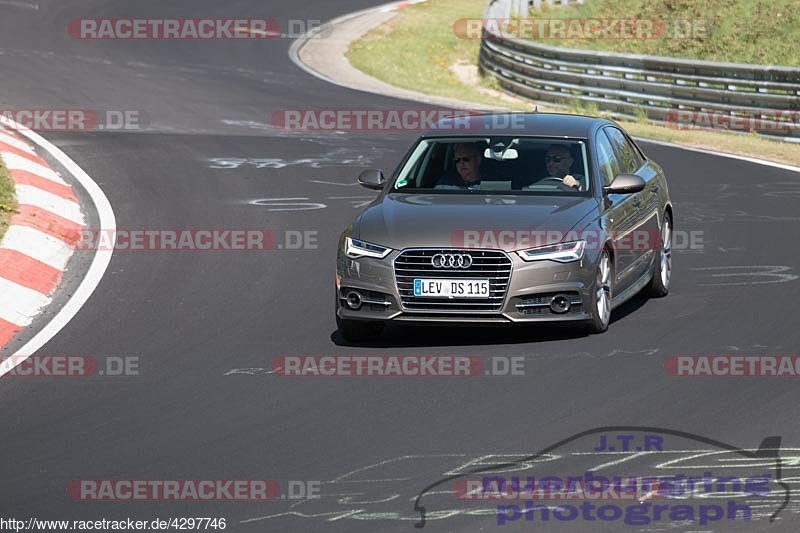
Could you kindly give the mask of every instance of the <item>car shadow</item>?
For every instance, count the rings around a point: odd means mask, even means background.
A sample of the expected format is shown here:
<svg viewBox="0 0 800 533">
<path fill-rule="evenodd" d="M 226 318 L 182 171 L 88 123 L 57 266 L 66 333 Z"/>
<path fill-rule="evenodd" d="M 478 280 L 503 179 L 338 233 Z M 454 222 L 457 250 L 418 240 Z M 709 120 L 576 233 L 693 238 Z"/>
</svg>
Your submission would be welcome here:
<svg viewBox="0 0 800 533">
<path fill-rule="evenodd" d="M 349 342 L 337 331 L 332 332 L 330 336 L 331 341 L 338 346 L 378 348 L 411 348 L 415 347 L 517 344 L 577 339 L 590 336 L 580 323 L 546 323 L 511 326 L 480 326 L 472 324 L 455 325 L 424 325 L 408 323 L 389 323 L 378 339 L 361 342 Z M 613 311 L 611 319 L 611 327 L 642 307 L 651 299 L 647 296 L 640 294 L 635 296 Z"/>
<path fill-rule="evenodd" d="M 651 298 L 641 293 L 639 293 L 614 310 L 611 317 L 610 325 L 622 320 L 645 305 Z"/>
<path fill-rule="evenodd" d="M 331 341 L 340 346 L 383 348 L 406 348 L 415 347 L 514 344 L 573 339 L 587 336 L 586 331 L 578 325 L 556 324 L 521 325 L 516 327 L 502 326 L 477 326 L 473 324 L 455 325 L 423 325 L 407 323 L 399 324 L 389 323 L 378 339 L 362 342 L 350 342 L 344 339 L 337 330 L 331 334 Z"/>
</svg>

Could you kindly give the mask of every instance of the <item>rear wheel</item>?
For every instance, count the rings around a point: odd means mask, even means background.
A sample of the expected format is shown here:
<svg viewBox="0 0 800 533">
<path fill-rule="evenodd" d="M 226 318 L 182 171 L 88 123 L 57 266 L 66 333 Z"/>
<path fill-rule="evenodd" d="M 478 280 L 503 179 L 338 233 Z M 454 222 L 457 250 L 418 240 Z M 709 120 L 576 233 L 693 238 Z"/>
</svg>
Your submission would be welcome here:
<svg viewBox="0 0 800 533">
<path fill-rule="evenodd" d="M 666 215 L 662 226 L 659 253 L 654 262 L 653 273 L 652 279 L 647 289 L 647 294 L 652 297 L 661 297 L 666 296 L 669 292 L 671 278 L 672 262 L 671 252 L 672 224 L 670 217 Z"/>
<path fill-rule="evenodd" d="M 594 283 L 592 289 L 592 301 L 590 311 L 590 318 L 588 321 L 588 329 L 590 333 L 601 333 L 607 331 L 610 320 L 613 289 L 613 268 L 610 254 L 608 250 L 603 250 L 599 259 Z"/>
</svg>

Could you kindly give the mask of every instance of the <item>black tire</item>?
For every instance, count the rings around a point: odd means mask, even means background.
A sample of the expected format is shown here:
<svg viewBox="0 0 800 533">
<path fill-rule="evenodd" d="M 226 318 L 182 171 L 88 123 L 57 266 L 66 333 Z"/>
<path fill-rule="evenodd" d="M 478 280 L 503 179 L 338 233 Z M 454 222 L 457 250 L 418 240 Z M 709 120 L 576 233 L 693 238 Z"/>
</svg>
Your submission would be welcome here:
<svg viewBox="0 0 800 533">
<path fill-rule="evenodd" d="M 586 324 L 588 332 L 592 334 L 598 334 L 607 331 L 610 322 L 611 308 L 611 303 L 613 296 L 613 279 L 614 275 L 613 264 L 610 253 L 607 249 L 604 248 L 599 259 L 594 282 L 591 288 L 591 306 L 589 310 L 590 317 Z M 607 299 L 604 306 L 606 310 L 602 315 L 599 309 L 600 297 L 600 289 L 604 292 Z"/>
<path fill-rule="evenodd" d="M 384 322 L 372 321 L 342 319 L 337 314 L 336 321 L 338 330 L 344 339 L 350 342 L 359 342 L 377 339 L 380 335 L 384 327 Z"/>
<path fill-rule="evenodd" d="M 654 262 L 651 281 L 646 288 L 646 294 L 651 297 L 658 298 L 668 295 L 670 285 L 672 265 L 671 249 L 672 223 L 670 216 L 666 214 L 662 225 L 659 242 L 659 250 Z M 665 267 L 667 271 L 665 276 L 664 273 Z"/>
</svg>

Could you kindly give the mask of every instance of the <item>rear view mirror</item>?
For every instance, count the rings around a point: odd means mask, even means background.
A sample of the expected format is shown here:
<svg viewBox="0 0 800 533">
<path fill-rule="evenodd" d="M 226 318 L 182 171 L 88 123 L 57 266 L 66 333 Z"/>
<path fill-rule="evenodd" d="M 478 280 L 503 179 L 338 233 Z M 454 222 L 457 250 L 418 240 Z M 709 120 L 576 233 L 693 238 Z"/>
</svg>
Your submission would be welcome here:
<svg viewBox="0 0 800 533">
<path fill-rule="evenodd" d="M 518 151 L 512 147 L 517 144 L 516 140 L 511 142 L 507 147 L 501 143 L 497 143 L 492 147 L 485 149 L 483 158 L 498 161 L 513 160 L 518 158 Z"/>
<path fill-rule="evenodd" d="M 358 181 L 363 187 L 374 190 L 382 190 L 386 182 L 386 180 L 382 171 L 377 169 L 370 169 L 362 172 L 358 177 Z"/>
<path fill-rule="evenodd" d="M 633 174 L 620 174 L 613 180 L 611 184 L 603 188 L 604 192 L 611 194 L 630 194 L 642 191 L 646 185 L 644 179 L 637 175 Z"/>
<path fill-rule="evenodd" d="M 518 151 L 513 148 L 508 148 L 500 152 L 496 152 L 489 148 L 487 148 L 484 153 L 484 158 L 498 161 L 513 160 L 518 158 Z"/>
</svg>

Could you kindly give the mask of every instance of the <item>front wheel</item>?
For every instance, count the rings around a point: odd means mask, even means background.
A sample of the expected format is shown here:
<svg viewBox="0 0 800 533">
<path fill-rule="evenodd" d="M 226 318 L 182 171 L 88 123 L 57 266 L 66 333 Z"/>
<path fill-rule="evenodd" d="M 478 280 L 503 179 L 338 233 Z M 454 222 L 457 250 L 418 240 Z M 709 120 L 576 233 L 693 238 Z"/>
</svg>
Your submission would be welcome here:
<svg viewBox="0 0 800 533">
<path fill-rule="evenodd" d="M 591 307 L 589 311 L 590 317 L 588 321 L 588 329 L 590 333 L 601 333 L 606 331 L 610 322 L 612 298 L 613 276 L 613 269 L 610 254 L 608 250 L 603 250 L 599 259 L 594 283 L 592 289 L 592 296 Z"/>
<path fill-rule="evenodd" d="M 647 289 L 647 294 L 652 297 L 656 298 L 666 296 L 669 292 L 671 278 L 672 262 L 671 252 L 672 224 L 670 217 L 667 215 L 664 219 L 660 239 L 659 253 L 654 262 L 652 279 Z"/>
<path fill-rule="evenodd" d="M 352 342 L 357 342 L 373 340 L 379 337 L 384 327 L 384 323 L 377 321 L 370 321 L 343 319 L 337 316 L 336 321 L 338 330 L 345 340 Z"/>
</svg>

